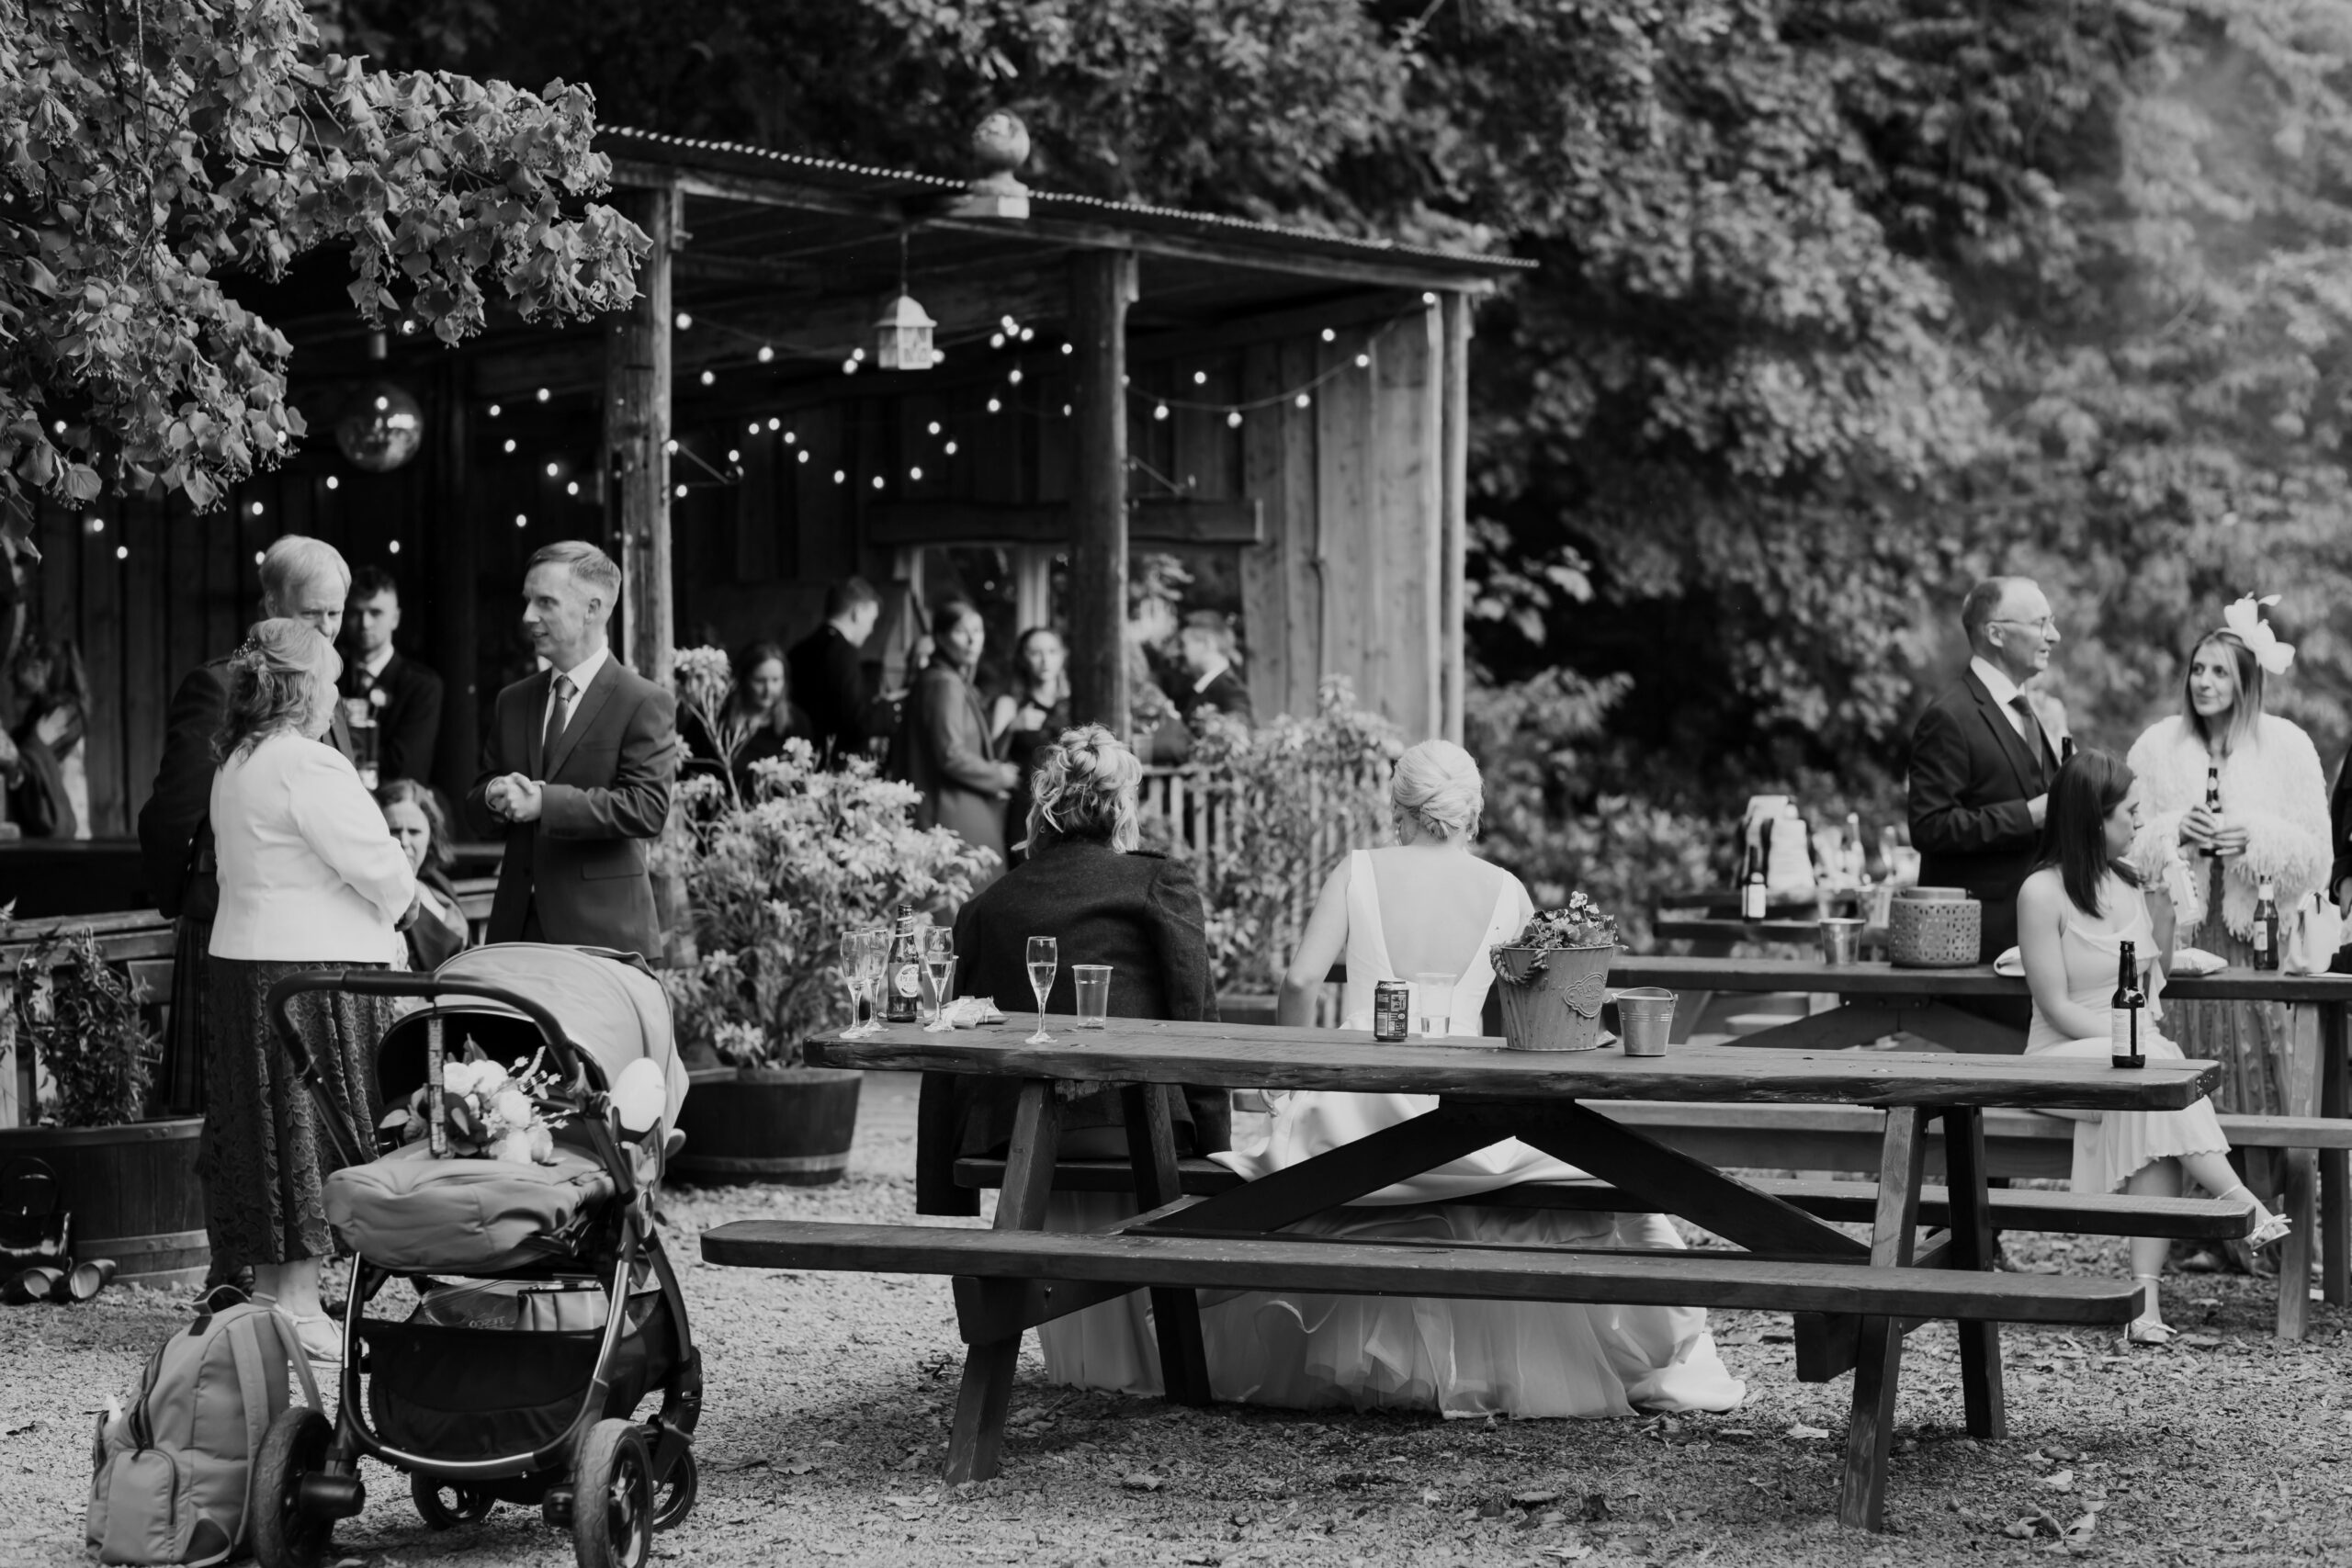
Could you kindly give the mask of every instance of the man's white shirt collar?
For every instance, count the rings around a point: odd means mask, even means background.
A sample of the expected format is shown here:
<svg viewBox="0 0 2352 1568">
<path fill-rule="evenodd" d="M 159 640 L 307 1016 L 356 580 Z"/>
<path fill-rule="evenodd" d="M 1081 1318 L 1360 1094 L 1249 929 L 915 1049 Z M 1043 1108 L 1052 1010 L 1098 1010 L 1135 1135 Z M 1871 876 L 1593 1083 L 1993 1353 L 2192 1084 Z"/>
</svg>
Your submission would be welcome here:
<svg viewBox="0 0 2352 1568">
<path fill-rule="evenodd" d="M 572 694 L 575 698 L 585 691 L 587 685 L 593 682 L 609 658 L 609 647 L 601 648 L 571 670 L 561 672 L 571 682 Z"/>
<path fill-rule="evenodd" d="M 2021 688 L 2000 669 L 1981 656 L 1975 656 L 1971 659 L 1970 668 L 1983 682 L 1995 702 L 2005 709 L 2010 709 L 2015 698 L 2020 694 Z"/>
<path fill-rule="evenodd" d="M 1211 684 L 1231 666 L 1228 664 L 1220 664 L 1196 680 L 1193 689 L 1196 694 L 1204 693 Z"/>
<path fill-rule="evenodd" d="M 371 680 L 380 676 L 394 656 L 394 647 L 389 642 L 377 653 L 363 658 L 360 661 L 360 667 Z"/>
</svg>

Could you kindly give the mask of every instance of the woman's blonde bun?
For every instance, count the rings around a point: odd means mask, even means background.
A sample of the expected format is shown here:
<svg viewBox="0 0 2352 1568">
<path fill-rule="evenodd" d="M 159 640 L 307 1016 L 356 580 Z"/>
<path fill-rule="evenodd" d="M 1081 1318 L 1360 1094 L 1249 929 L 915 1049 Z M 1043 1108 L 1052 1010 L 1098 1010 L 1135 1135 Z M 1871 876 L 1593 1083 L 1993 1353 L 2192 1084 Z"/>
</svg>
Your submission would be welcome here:
<svg viewBox="0 0 2352 1568">
<path fill-rule="evenodd" d="M 1397 759 L 1392 773 L 1391 802 L 1400 817 L 1409 818 L 1431 833 L 1449 839 L 1475 832 L 1483 811 L 1483 779 L 1476 761 L 1463 748 L 1446 739 L 1430 739 L 1412 747 Z"/>
</svg>

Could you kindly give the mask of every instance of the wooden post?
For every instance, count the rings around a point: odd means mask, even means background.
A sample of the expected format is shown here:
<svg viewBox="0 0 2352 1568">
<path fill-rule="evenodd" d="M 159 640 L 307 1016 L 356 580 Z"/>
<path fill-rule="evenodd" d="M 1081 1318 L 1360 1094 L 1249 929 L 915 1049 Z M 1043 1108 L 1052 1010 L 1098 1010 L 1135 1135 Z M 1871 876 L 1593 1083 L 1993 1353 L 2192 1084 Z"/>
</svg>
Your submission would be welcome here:
<svg viewBox="0 0 2352 1568">
<path fill-rule="evenodd" d="M 481 763 L 482 731 L 479 724 L 480 568 L 477 520 L 469 504 L 469 360 L 451 359 L 440 377 L 441 434 L 439 448 L 437 523 L 428 545 L 434 625 L 433 663 L 444 681 L 443 725 L 437 747 L 435 784 L 451 798 L 462 798 Z M 514 597 L 500 600 L 503 613 L 515 614 Z M 509 595 L 520 595 L 520 581 L 503 586 Z"/>
<path fill-rule="evenodd" d="M 624 581 L 623 621 L 616 650 L 635 671 L 661 684 L 670 682 L 674 617 L 670 518 L 670 464 L 673 244 L 678 232 L 675 192 L 666 189 L 616 191 L 613 205 L 644 230 L 653 243 L 637 277 L 639 295 L 630 310 L 611 316 L 606 331 L 605 423 L 609 522 L 617 535 Z"/>
<path fill-rule="evenodd" d="M 1127 459 L 1125 317 L 1136 293 L 1136 266 L 1132 252 L 1086 251 L 1071 258 L 1070 321 L 1075 457 L 1071 498 L 1070 671 L 1074 720 L 1101 723 L 1118 735 L 1127 735 L 1130 720 L 1124 642 L 1127 568 L 1126 470 Z"/>
<path fill-rule="evenodd" d="M 1439 622 L 1436 629 L 1441 649 L 1441 698 L 1437 733 L 1459 745 L 1464 739 L 1466 696 L 1464 631 L 1466 614 L 1466 472 L 1468 402 L 1468 355 L 1472 326 L 1470 299 L 1459 290 L 1442 293 L 1443 327 L 1441 336 L 1442 502 Z"/>
</svg>

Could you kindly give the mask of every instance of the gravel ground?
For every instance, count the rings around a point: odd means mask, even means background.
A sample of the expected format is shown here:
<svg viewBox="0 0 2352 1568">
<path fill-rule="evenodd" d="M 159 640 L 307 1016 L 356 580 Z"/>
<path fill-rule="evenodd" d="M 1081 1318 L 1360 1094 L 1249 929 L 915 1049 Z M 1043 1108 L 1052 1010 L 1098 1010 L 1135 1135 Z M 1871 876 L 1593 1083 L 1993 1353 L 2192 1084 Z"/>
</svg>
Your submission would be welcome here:
<svg viewBox="0 0 2352 1568">
<path fill-rule="evenodd" d="M 1962 1435 L 1956 1342 L 1945 1325 L 1915 1333 L 1905 1359 L 1885 1538 L 1838 1530 L 1833 1517 L 1849 1382 L 1797 1384 L 1783 1316 L 1718 1314 L 1724 1358 L 1751 1388 L 1747 1405 L 1727 1416 L 1593 1422 L 1444 1421 L 1434 1417 L 1312 1416 L 1232 1407 L 1193 1411 L 1049 1386 L 1031 1348 L 1015 1391 L 1004 1473 L 986 1483 L 944 1491 L 937 1473 L 961 1356 L 944 1279 L 775 1274 L 699 1266 L 696 1229 L 750 1214 L 872 1221 L 911 1218 L 911 1093 L 905 1081 L 870 1078 L 851 1179 L 833 1188 L 674 1191 L 666 1205 L 710 1382 L 700 1436 L 702 1501 L 686 1525 L 657 1541 L 662 1557 L 696 1563 L 1546 1563 L 1911 1564 L 2064 1554 L 2137 1563 L 2352 1559 L 2352 1351 L 2342 1311 L 2314 1305 L 2312 1339 L 2293 1346 L 2270 1337 L 2274 1282 L 2196 1276 L 2169 1280 L 2173 1322 L 2190 1330 L 2166 1349 L 2129 1353 L 2098 1336 L 2011 1329 L 2006 1335 L 2011 1438 L 1982 1444 Z M 79 1563 L 91 1415 L 187 1313 L 148 1292 L 113 1292 L 85 1308 L 0 1308 L 0 1506 L 13 1521 L 0 1563 Z M 446 1535 L 426 1530 L 392 1472 L 368 1466 L 369 1506 L 336 1537 L 345 1567 L 570 1562 L 569 1542 L 517 1507 Z M 2120 1243 L 2012 1235 L 2008 1255 L 2022 1268 L 2121 1272 Z"/>
</svg>

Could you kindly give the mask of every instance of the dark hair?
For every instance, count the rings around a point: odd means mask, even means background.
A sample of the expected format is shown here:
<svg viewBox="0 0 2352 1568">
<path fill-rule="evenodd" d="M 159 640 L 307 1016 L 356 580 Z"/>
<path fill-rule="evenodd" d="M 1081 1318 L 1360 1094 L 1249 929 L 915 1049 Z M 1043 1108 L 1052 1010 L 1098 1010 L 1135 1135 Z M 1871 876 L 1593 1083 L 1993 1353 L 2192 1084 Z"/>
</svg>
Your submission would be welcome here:
<svg viewBox="0 0 2352 1568">
<path fill-rule="evenodd" d="M 829 586 L 824 602 L 824 618 L 829 621 L 841 617 L 868 604 L 880 604 L 880 595 L 863 577 L 854 576 Z"/>
<path fill-rule="evenodd" d="M 246 642 L 229 660 L 226 699 L 212 747 L 216 765 L 253 747 L 268 735 L 296 727 L 311 711 L 315 675 L 324 670 L 330 682 L 340 672 L 341 660 L 332 642 L 306 620 L 277 616 L 251 626 Z"/>
<path fill-rule="evenodd" d="M 347 600 L 354 604 L 364 604 L 388 593 L 397 601 L 400 595 L 397 582 L 386 570 L 371 563 L 360 566 L 353 575 Z"/>
<path fill-rule="evenodd" d="M 955 597 L 944 602 L 934 609 L 930 619 L 930 632 L 935 643 L 944 644 L 952 630 L 967 617 L 983 619 L 978 607 L 968 600 Z"/>
<path fill-rule="evenodd" d="M 401 777 L 384 782 L 373 794 L 380 809 L 401 804 L 414 805 L 424 818 L 428 828 L 428 841 L 424 868 L 446 874 L 450 863 L 447 823 L 433 790 L 416 781 Z"/>
<path fill-rule="evenodd" d="M 1232 617 L 1222 612 L 1211 608 L 1188 612 L 1182 618 L 1180 630 L 1205 634 L 1213 639 L 1220 655 L 1229 663 L 1238 665 L 1240 658 L 1238 634 Z"/>
<path fill-rule="evenodd" d="M 79 646 L 73 638 L 62 637 L 45 640 L 28 648 L 20 657 L 17 677 L 30 709 L 40 714 L 66 705 L 77 709 L 86 719 L 91 705 L 91 692 Z M 26 677 L 35 670 L 40 676 L 36 682 Z"/>
<path fill-rule="evenodd" d="M 788 660 L 783 649 L 773 641 L 757 641 L 738 649 L 732 659 L 733 690 L 729 705 L 741 711 L 749 712 L 748 692 L 752 674 L 763 663 L 774 661 L 786 671 L 786 689 L 765 716 L 765 724 L 780 731 L 789 727 L 791 712 Z"/>
<path fill-rule="evenodd" d="M 1042 636 L 1050 636 L 1062 643 L 1067 656 L 1068 642 L 1054 626 L 1042 624 L 1024 628 L 1014 642 L 1012 667 L 1008 679 L 1008 688 L 1017 700 L 1026 700 L 1035 695 L 1036 689 L 1026 661 L 1026 651 L 1033 639 Z"/>
<path fill-rule="evenodd" d="M 2034 869 L 2057 868 L 2069 900 L 2089 916 L 2104 914 L 2098 888 L 2109 872 L 2133 886 L 2141 886 L 2141 877 L 2127 863 L 2109 854 L 2105 839 L 2105 822 L 2127 796 L 2136 777 L 2128 765 L 2109 752 L 2086 748 L 2076 751 L 2061 768 L 2050 788 L 2048 807 Z"/>
</svg>

